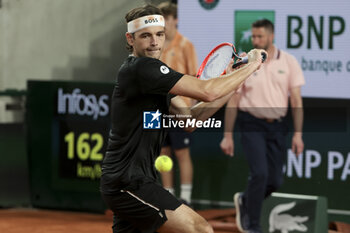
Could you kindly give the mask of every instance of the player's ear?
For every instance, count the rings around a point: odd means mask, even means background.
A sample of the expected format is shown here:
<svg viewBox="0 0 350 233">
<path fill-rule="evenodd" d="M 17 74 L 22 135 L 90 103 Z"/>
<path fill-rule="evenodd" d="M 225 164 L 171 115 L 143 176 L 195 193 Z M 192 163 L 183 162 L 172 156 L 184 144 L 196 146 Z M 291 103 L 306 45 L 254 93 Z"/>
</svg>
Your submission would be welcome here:
<svg viewBox="0 0 350 233">
<path fill-rule="evenodd" d="M 133 46 L 134 42 L 134 37 L 132 33 L 126 32 L 125 34 L 127 42 L 130 46 Z"/>
</svg>

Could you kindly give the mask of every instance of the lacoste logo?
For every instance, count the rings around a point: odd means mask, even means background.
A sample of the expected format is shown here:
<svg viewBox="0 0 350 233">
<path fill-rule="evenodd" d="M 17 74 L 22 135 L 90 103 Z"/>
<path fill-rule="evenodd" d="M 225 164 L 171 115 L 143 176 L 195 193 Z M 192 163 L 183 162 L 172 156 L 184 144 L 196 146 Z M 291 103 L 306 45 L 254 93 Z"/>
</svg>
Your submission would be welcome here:
<svg viewBox="0 0 350 233">
<path fill-rule="evenodd" d="M 285 211 L 287 211 L 293 208 L 296 204 L 295 200 L 294 202 L 283 204 L 278 205 L 272 209 L 270 214 L 269 217 L 269 232 L 273 232 L 276 230 L 280 230 L 281 233 L 287 233 L 290 231 L 294 231 L 307 232 L 308 229 L 303 223 L 307 221 L 310 218 L 307 216 L 302 217 L 300 216 L 292 216 L 289 214 L 279 214 Z"/>
</svg>

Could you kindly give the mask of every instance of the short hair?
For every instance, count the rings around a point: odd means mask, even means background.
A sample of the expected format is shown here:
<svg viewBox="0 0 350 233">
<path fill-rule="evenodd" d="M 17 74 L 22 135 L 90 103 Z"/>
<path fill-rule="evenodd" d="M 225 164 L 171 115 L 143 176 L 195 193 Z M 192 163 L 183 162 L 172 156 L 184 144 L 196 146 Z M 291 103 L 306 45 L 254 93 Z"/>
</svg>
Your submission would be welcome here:
<svg viewBox="0 0 350 233">
<path fill-rule="evenodd" d="M 257 28 L 264 27 L 264 28 L 272 33 L 274 33 L 274 25 L 270 20 L 266 19 L 261 19 L 259 20 L 258 20 L 252 23 L 252 26 L 253 28 Z"/>
<path fill-rule="evenodd" d="M 144 16 L 151 15 L 162 15 L 162 13 L 160 9 L 155 6 L 151 4 L 147 4 L 141 7 L 135 8 L 131 10 L 125 15 L 125 19 L 127 23 L 133 20 Z M 126 42 L 126 47 L 129 52 L 131 52 L 133 51 L 133 47 L 127 43 Z M 134 36 L 134 33 L 131 34 Z"/>
<path fill-rule="evenodd" d="M 163 2 L 159 4 L 158 7 L 161 11 L 164 17 L 170 16 L 170 15 L 174 17 L 174 19 L 177 19 L 177 5 L 175 3 L 169 2 Z"/>
</svg>

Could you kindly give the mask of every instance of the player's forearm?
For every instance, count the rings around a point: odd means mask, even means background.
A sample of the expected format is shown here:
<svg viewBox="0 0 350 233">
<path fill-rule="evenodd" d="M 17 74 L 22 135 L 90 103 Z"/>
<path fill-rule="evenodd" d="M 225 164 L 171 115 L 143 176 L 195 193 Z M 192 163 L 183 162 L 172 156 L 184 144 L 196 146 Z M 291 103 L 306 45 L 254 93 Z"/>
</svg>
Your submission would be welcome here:
<svg viewBox="0 0 350 233">
<path fill-rule="evenodd" d="M 249 63 L 243 67 L 230 73 L 218 78 L 207 80 L 203 86 L 204 91 L 210 96 L 209 100 L 212 101 L 220 98 L 227 95 L 228 94 L 233 91 L 237 90 L 242 83 L 254 72 L 256 71 L 260 64 L 260 63 L 255 61 Z"/>
<path fill-rule="evenodd" d="M 230 92 L 230 93 L 214 101 L 210 102 L 200 102 L 192 107 L 191 109 L 191 113 L 192 117 L 198 120 L 203 120 L 203 121 L 207 119 L 213 115 L 230 99 L 234 92 Z"/>
</svg>

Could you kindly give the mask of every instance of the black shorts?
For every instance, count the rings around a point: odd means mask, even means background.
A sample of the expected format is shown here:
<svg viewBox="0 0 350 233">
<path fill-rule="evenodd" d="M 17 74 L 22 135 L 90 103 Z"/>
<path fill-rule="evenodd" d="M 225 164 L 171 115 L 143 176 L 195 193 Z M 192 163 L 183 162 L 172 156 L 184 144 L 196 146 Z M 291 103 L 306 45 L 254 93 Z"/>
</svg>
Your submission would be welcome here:
<svg viewBox="0 0 350 233">
<path fill-rule="evenodd" d="M 178 199 L 171 194 L 160 185 L 156 183 L 147 183 L 142 185 L 138 189 L 130 191 L 126 190 L 122 190 L 118 193 L 114 195 L 102 195 L 103 198 L 108 206 L 114 213 L 113 233 L 153 233 L 166 222 L 167 218 L 165 214 L 165 210 L 176 210 L 181 204 Z"/>
<path fill-rule="evenodd" d="M 191 143 L 191 133 L 187 132 L 180 128 L 171 128 L 173 129 L 169 129 L 168 133 L 164 141 L 163 146 L 164 147 L 170 146 L 173 149 L 178 150 L 176 149 L 181 149 L 189 147 Z"/>
</svg>

